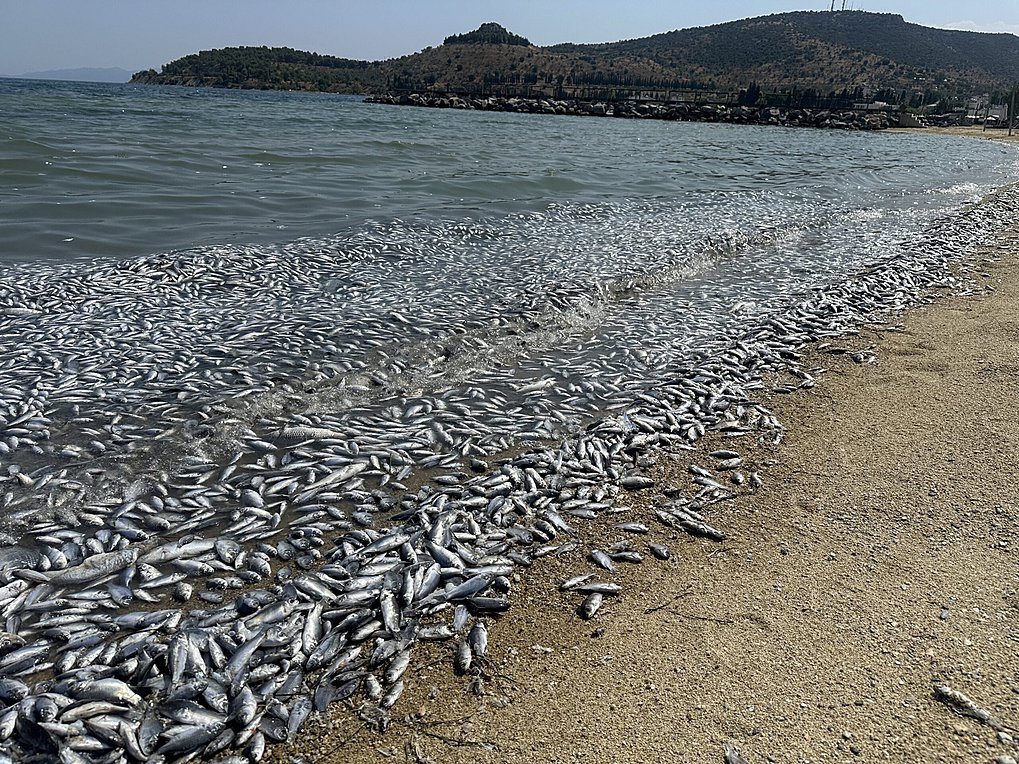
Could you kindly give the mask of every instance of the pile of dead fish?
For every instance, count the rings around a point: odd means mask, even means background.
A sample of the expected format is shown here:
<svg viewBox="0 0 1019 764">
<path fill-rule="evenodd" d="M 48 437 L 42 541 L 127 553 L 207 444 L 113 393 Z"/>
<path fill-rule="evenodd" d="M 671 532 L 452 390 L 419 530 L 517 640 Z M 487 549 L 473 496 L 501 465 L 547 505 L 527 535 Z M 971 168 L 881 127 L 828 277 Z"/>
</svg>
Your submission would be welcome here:
<svg viewBox="0 0 1019 764">
<path fill-rule="evenodd" d="M 898 250 L 851 278 L 809 291 L 780 309 L 757 317 L 736 336 L 702 352 L 688 349 L 655 373 L 654 385 L 615 385 L 601 416 L 582 406 L 550 425 L 508 435 L 490 426 L 504 401 L 490 402 L 488 424 L 478 421 L 469 402 L 486 393 L 465 373 L 454 388 L 466 394 L 452 401 L 435 389 L 395 394 L 387 379 L 315 398 L 316 411 L 297 393 L 313 369 L 304 367 L 277 385 L 267 383 L 281 368 L 268 360 L 262 377 L 258 360 L 281 358 L 267 325 L 232 344 L 180 356 L 180 375 L 160 367 L 147 371 L 165 396 L 141 415 L 148 402 L 81 369 L 61 377 L 65 386 L 1 411 L 10 512 L 29 509 L 40 496 L 52 496 L 50 512 L 0 550 L 0 703 L 0 750 L 20 761 L 182 761 L 233 753 L 257 762 L 269 743 L 292 740 L 309 715 L 345 700 L 368 722 L 382 729 L 403 688 L 415 645 L 424 641 L 448 641 L 454 664 L 481 683 L 488 644 L 486 623 L 510 607 L 513 573 L 551 555 L 587 556 L 594 568 L 564 583 L 585 618 L 595 617 L 606 599 L 621 591 L 616 565 L 642 561 L 644 548 L 657 558 L 670 554 L 654 532 L 680 530 L 714 540 L 724 537 L 707 516 L 711 505 L 761 484 L 759 476 L 745 473 L 736 450 L 716 451 L 711 469 L 691 468 L 697 491 L 674 493 L 646 518 L 625 507 L 628 492 L 656 488 L 644 472 L 663 454 L 684 452 L 707 433 L 780 441 L 783 427 L 757 398 L 776 374 L 785 392 L 814 384 L 798 361 L 806 343 L 844 335 L 868 320 L 906 307 L 955 282 L 947 267 L 990 236 L 1017 208 L 1014 188 L 945 221 L 906 255 Z M 181 428 L 215 422 L 217 435 L 178 441 L 182 453 L 141 471 L 139 461 L 154 460 L 151 440 L 169 437 L 151 418 L 168 411 Z M 205 400 L 200 382 L 231 378 L 278 399 L 245 418 L 243 409 Z M 150 314 L 151 347 L 131 348 L 139 359 L 158 353 L 159 333 L 182 319 L 171 290 L 164 297 L 165 324 Z M 550 393 L 557 380 L 511 378 L 507 384 L 523 403 Z M 585 539 L 587 523 L 606 516 L 620 540 L 594 549 Z M 0 307 L 20 320 L 50 309 L 44 294 Z M 47 341 L 6 323 L 2 343 L 27 349 Z M 74 425 L 92 441 L 54 447 L 78 416 L 97 420 Z M 596 391 L 597 374 L 586 391 L 579 381 L 571 392 L 579 400 Z M 95 398 L 114 388 L 125 391 L 105 400 L 105 419 Z M 114 376 L 140 373 L 130 365 L 108 371 Z M 638 349 L 628 327 L 617 339 Z M 258 340 L 252 357 L 243 355 L 243 342 Z M 513 443 L 526 445 L 503 459 L 498 454 Z M 31 470 L 13 461 L 14 456 L 43 465 Z M 200 276 L 179 274 L 184 291 Z M 313 342 L 330 342 L 324 323 Z M 66 372 L 69 360 L 53 357 Z"/>
</svg>

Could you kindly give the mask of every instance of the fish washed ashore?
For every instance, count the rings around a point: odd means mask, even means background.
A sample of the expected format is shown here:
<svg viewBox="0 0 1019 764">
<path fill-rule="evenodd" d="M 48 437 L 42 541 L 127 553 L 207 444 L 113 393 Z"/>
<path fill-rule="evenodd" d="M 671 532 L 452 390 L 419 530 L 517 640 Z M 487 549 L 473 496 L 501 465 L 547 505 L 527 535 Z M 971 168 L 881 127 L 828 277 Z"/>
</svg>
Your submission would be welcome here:
<svg viewBox="0 0 1019 764">
<path fill-rule="evenodd" d="M 724 544 L 676 537 L 669 563 L 628 567 L 621 575 L 625 591 L 592 625 L 571 617 L 570 602 L 554 585 L 577 572 L 580 560 L 550 560 L 525 580 L 509 613 L 492 630 L 492 670 L 501 680 L 480 698 L 428 660 L 416 667 L 389 734 L 370 734 L 336 714 L 310 727 L 311 737 L 273 753 L 272 762 L 471 762 L 610 761 L 721 764 L 727 742 L 748 762 L 938 761 L 953 764 L 1015 761 L 1019 736 L 1019 577 L 1015 564 L 1019 527 L 1012 461 L 1019 446 L 1013 403 L 1018 395 L 1019 231 L 1013 224 L 1001 230 L 965 271 L 963 296 L 947 296 L 829 345 L 814 345 L 802 360 L 819 384 L 794 396 L 762 395 L 788 429 L 780 446 L 739 446 L 748 462 L 767 464 L 764 490 L 728 501 L 715 515 L 731 535 Z M 665 457 L 649 473 L 661 487 L 691 484 L 685 461 Z M 639 513 L 668 500 L 656 489 L 632 502 Z M 706 466 L 718 441 L 710 437 L 693 457 Z M 957 705 L 940 690 L 946 686 L 970 699 L 973 706 Z M 877 355 L 874 363 L 857 363 L 843 349 Z"/>
<path fill-rule="evenodd" d="M 956 282 L 950 268 L 994 236 L 1019 207 L 1019 188 L 1010 187 L 931 226 L 924 239 L 848 278 L 809 290 L 786 308 L 763 317 L 718 351 L 672 365 L 657 384 L 559 438 L 539 426 L 531 449 L 486 436 L 466 406 L 413 397 L 387 407 L 380 428 L 355 416 L 357 402 L 386 394 L 395 373 L 413 380 L 437 369 L 426 353 L 418 369 L 402 361 L 390 372 L 304 368 L 305 385 L 326 384 L 315 411 L 298 409 L 296 390 L 286 385 L 248 428 L 229 407 L 198 405 L 205 386 L 236 385 L 235 399 L 261 384 L 258 367 L 194 366 L 182 354 L 177 374 L 149 371 L 148 402 L 132 402 L 130 380 L 97 377 L 81 363 L 49 351 L 59 384 L 28 380 L 37 393 L 6 413 L 4 441 L 9 461 L 7 507 L 15 515 L 32 510 L 0 557 L 5 580 L 0 596 L 6 630 L 0 657 L 3 749 L 22 760 L 190 759 L 233 751 L 257 761 L 269 742 L 293 741 L 310 715 L 343 701 L 376 730 L 387 728 L 420 644 L 440 643 L 479 693 L 490 683 L 488 625 L 511 606 L 514 576 L 545 558 L 591 560 L 592 570 L 566 585 L 582 617 L 590 618 L 623 589 L 613 579 L 619 566 L 641 562 L 646 541 L 679 531 L 721 542 L 726 534 L 711 525 L 714 505 L 760 486 L 758 475 L 744 472 L 738 452 L 718 449 L 711 469 L 695 470 L 695 489 L 670 491 L 668 503 L 639 511 L 629 497 L 657 485 L 647 473 L 665 453 L 681 456 L 707 435 L 778 442 L 785 430 L 760 396 L 814 386 L 799 354 L 808 343 L 841 336 L 890 311 L 899 311 Z M 212 289 L 201 257 L 171 265 L 143 261 L 52 283 L 48 292 L 29 282 L 4 294 L 5 331 L 40 348 L 65 336 L 64 320 L 80 323 L 101 306 L 82 299 L 95 284 L 130 275 L 127 303 L 111 305 L 149 332 L 161 330 L 155 320 L 131 312 L 139 277 L 147 280 L 152 307 L 171 312 L 181 294 Z M 193 455 L 160 455 L 168 424 L 205 444 Z M 542 380 L 517 386 L 522 400 L 545 397 L 552 383 Z M 330 388 L 350 398 L 339 416 L 328 414 Z M 614 520 L 612 543 L 595 540 L 599 517 Z M 98 406 L 82 392 L 94 383 L 108 397 Z M 40 321 L 41 334 L 24 336 L 24 319 Z M 669 558 L 668 546 L 655 542 L 654 557 Z M 121 471 L 136 478 L 115 491 Z M 259 341 L 255 326 L 237 341 Z"/>
</svg>

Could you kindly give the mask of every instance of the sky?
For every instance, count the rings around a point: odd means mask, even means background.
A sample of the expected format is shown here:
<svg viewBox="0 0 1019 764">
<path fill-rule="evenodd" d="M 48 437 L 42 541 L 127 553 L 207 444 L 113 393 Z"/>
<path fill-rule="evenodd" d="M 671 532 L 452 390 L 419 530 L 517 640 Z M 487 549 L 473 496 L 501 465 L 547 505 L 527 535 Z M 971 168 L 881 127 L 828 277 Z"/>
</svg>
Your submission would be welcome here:
<svg viewBox="0 0 1019 764">
<path fill-rule="evenodd" d="M 563 42 L 606 42 L 645 36 L 678 29 L 795 10 L 827 10 L 832 0 L 731 0 L 722 3 L 697 0 L 408 0 L 175 0 L 0 0 L 0 75 L 80 67 L 119 67 L 132 71 L 160 67 L 171 60 L 204 49 L 238 45 L 284 46 L 355 59 L 380 60 L 416 52 L 427 46 L 441 44 L 444 37 L 474 29 L 485 21 L 495 21 L 539 46 Z M 847 8 L 903 14 L 907 21 L 935 27 L 1019 34 L 1019 0 L 847 0 Z"/>
</svg>

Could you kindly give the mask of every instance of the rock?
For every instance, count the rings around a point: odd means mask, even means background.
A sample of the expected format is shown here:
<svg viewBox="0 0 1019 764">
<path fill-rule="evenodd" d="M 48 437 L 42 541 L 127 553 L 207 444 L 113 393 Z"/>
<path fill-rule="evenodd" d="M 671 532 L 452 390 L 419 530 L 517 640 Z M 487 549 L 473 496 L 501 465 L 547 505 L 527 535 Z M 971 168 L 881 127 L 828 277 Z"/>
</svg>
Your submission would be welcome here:
<svg viewBox="0 0 1019 764">
<path fill-rule="evenodd" d="M 558 115 L 613 117 L 639 119 L 683 120 L 766 125 L 783 125 L 850 130 L 875 130 L 884 129 L 898 123 L 898 116 L 885 113 L 867 113 L 851 111 L 833 112 L 829 110 L 791 109 L 776 107 L 755 108 L 706 103 L 702 104 L 668 104 L 649 102 L 620 101 L 611 103 L 550 99 L 546 97 L 534 98 L 487 96 L 483 97 L 442 94 L 384 94 L 366 97 L 365 102 L 429 107 Z"/>
</svg>

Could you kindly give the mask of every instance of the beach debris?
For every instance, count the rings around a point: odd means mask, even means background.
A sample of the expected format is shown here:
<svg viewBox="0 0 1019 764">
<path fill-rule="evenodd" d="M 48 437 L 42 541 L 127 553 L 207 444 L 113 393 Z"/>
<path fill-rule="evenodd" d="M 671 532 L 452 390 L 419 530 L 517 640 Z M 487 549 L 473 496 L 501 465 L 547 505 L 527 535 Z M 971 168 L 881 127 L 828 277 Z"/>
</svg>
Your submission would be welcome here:
<svg viewBox="0 0 1019 764">
<path fill-rule="evenodd" d="M 723 745 L 724 764 L 748 764 L 748 762 L 741 756 L 739 751 L 732 742 L 726 740 Z"/>
<path fill-rule="evenodd" d="M 996 730 L 1001 730 L 1005 727 L 986 710 L 976 705 L 967 695 L 944 684 L 935 683 L 933 687 L 933 694 L 935 698 L 947 706 L 958 715 L 972 718 Z"/>
</svg>

